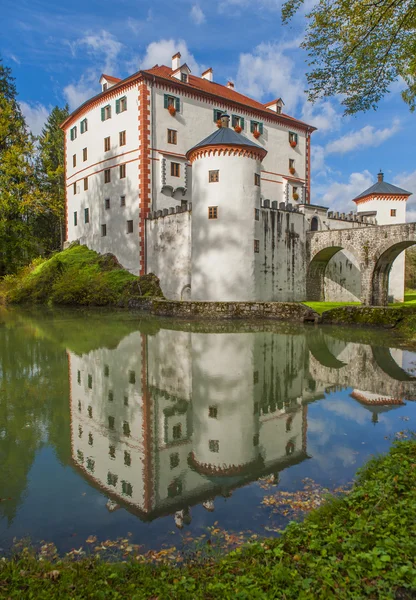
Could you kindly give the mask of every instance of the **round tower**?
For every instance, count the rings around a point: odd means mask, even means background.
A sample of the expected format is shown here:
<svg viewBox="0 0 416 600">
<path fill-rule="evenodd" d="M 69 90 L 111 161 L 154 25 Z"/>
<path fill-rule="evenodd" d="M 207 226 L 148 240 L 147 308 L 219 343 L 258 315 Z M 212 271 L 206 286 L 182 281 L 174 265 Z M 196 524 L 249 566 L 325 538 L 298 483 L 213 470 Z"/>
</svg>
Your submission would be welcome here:
<svg viewBox="0 0 416 600">
<path fill-rule="evenodd" d="M 244 136 L 229 128 L 229 116 L 224 114 L 221 118 L 221 127 L 207 138 L 187 152 L 187 157 L 192 165 L 192 234 L 191 299 L 201 301 L 254 301 L 256 297 L 256 260 L 259 256 L 260 238 L 259 223 L 256 219 L 256 210 L 260 210 L 260 180 L 261 162 L 268 151 Z"/>
</svg>

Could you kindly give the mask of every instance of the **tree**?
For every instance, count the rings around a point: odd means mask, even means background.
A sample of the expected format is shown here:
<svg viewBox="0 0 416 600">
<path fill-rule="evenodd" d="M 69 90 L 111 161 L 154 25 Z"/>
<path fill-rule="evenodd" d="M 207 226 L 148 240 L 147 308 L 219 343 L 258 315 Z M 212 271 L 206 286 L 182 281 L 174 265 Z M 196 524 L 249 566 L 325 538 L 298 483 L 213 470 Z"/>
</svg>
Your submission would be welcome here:
<svg viewBox="0 0 416 600">
<path fill-rule="evenodd" d="M 309 100 L 313 102 L 320 98 L 339 94 L 343 96 L 342 104 L 345 108 L 345 115 L 376 108 L 381 98 L 388 93 L 392 83 L 402 78 L 406 86 L 401 96 L 413 112 L 416 107 L 416 0 L 319 0 L 308 15 L 309 22 L 302 46 L 308 51 L 310 71 L 307 75 Z M 282 23 L 287 24 L 301 7 L 306 0 L 286 0 L 282 10 Z"/>
<path fill-rule="evenodd" d="M 45 213 L 48 217 L 48 224 L 51 230 L 52 242 L 52 249 L 62 248 L 65 237 L 64 224 L 65 226 L 65 198 L 64 159 L 64 133 L 60 128 L 60 124 L 69 116 L 69 109 L 67 104 L 64 108 L 54 107 L 50 114 L 39 138 L 40 180 L 41 189 L 44 195 L 45 204 L 44 202 Z"/>
</svg>

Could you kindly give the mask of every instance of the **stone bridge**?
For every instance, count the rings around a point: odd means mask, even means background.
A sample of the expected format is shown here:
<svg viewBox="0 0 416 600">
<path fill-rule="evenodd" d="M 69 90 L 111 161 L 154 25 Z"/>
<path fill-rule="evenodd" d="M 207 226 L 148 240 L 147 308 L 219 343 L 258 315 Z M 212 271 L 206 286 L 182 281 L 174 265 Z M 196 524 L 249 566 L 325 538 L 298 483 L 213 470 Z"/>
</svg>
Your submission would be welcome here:
<svg viewBox="0 0 416 600">
<path fill-rule="evenodd" d="M 324 301 L 324 288 L 325 270 L 330 259 L 341 250 L 347 250 L 354 256 L 360 266 L 361 278 L 361 302 L 366 305 L 388 305 L 388 284 L 390 270 L 393 262 L 402 251 L 416 243 L 416 223 L 394 225 L 374 226 L 358 228 L 307 232 L 307 249 L 308 263 L 306 286 L 307 300 Z"/>
</svg>

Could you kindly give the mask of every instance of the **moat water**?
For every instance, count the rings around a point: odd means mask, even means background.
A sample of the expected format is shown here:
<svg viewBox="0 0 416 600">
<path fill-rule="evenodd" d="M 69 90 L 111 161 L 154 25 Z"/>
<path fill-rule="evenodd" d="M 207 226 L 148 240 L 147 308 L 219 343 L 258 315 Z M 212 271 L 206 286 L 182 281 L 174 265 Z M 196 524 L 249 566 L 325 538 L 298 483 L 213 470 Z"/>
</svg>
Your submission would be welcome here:
<svg viewBox="0 0 416 600">
<path fill-rule="evenodd" d="M 109 311 L 19 311 L 2 309 L 0 313 L 0 548 L 7 553 L 16 538 L 30 538 L 33 543 L 53 542 L 61 553 L 87 546 L 87 538 L 102 540 L 125 538 L 145 551 L 177 546 L 213 531 L 233 537 L 274 535 L 293 518 L 300 518 L 297 507 L 316 501 L 323 487 L 331 490 L 350 485 L 358 469 L 374 454 L 386 452 L 394 439 L 406 437 L 408 430 L 416 430 L 416 353 L 395 348 L 395 337 L 384 331 L 306 326 L 280 323 L 183 323 Z"/>
</svg>

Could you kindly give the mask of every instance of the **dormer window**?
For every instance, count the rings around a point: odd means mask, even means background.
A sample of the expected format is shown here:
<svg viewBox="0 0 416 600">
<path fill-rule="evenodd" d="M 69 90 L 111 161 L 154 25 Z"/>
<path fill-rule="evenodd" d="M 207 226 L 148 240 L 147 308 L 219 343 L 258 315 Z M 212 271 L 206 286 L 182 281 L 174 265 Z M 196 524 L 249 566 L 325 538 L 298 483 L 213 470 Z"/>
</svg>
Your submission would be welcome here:
<svg viewBox="0 0 416 600">
<path fill-rule="evenodd" d="M 103 121 L 107 120 L 111 118 L 111 105 L 107 105 L 107 106 L 101 108 L 101 120 Z"/>
<path fill-rule="evenodd" d="M 186 73 L 181 73 L 181 81 L 184 83 L 188 83 L 188 74 Z"/>
<path fill-rule="evenodd" d="M 103 83 L 102 87 L 102 91 L 104 92 L 107 91 L 108 87 L 108 83 Z"/>
</svg>

